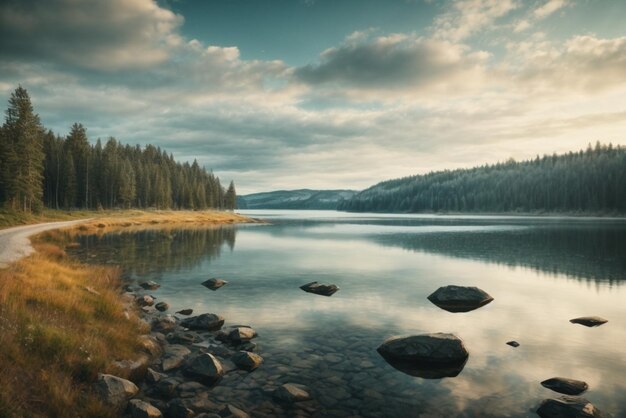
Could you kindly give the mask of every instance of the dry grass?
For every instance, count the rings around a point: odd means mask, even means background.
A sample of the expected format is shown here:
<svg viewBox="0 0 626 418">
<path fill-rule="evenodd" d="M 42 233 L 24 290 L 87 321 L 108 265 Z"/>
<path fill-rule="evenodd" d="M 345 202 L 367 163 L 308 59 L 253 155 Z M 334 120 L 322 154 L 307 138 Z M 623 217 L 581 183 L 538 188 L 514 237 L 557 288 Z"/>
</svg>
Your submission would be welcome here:
<svg viewBox="0 0 626 418">
<path fill-rule="evenodd" d="M 100 404 L 89 388 L 99 372 L 113 372 L 112 360 L 136 358 L 140 350 L 137 340 L 138 335 L 147 331 L 133 312 L 127 319 L 119 291 L 119 272 L 113 268 L 85 266 L 67 258 L 62 246 L 63 234 L 54 232 L 38 238 L 35 243 L 36 253 L 0 272 L 0 389 L 0 417 L 108 417 L 112 413 Z M 99 293 L 89 292 L 87 286 Z"/>
<path fill-rule="evenodd" d="M 78 226 L 70 228 L 70 231 L 91 234 L 95 233 L 99 234 L 119 230 L 135 230 L 151 228 L 160 229 L 201 226 L 221 225 L 226 224 L 255 222 L 255 220 L 232 212 L 210 211 L 140 211 L 125 211 L 117 213 L 112 216 L 100 216 Z"/>
<path fill-rule="evenodd" d="M 244 222 L 252 222 L 250 218 L 230 212 L 214 211 L 209 210 L 203 211 L 171 211 L 119 210 L 85 211 L 81 210 L 66 211 L 47 209 L 39 214 L 33 214 L 0 209 L 0 229 L 13 226 L 55 221 L 75 220 L 93 218 L 88 224 L 92 230 L 106 228 L 124 228 L 136 226 L 177 225 L 211 225 Z"/>
</svg>

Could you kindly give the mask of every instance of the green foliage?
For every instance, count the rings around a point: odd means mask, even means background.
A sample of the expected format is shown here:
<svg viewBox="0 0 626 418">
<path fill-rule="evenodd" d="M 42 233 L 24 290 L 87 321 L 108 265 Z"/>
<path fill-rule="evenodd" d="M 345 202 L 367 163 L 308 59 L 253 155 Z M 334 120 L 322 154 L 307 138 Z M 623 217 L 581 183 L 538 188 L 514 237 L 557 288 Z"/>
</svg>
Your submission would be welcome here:
<svg viewBox="0 0 626 418">
<path fill-rule="evenodd" d="M 44 155 L 43 142 L 44 131 L 38 116 L 34 112 L 27 90 L 19 86 L 12 94 L 9 100 L 9 106 L 6 112 L 5 122 L 1 129 L 0 138 L 0 201 L 8 203 L 11 208 L 30 212 L 34 210 L 39 211 L 42 207 L 42 188 Z"/>
<path fill-rule="evenodd" d="M 518 163 L 512 160 L 502 163 L 467 169 L 442 171 L 382 182 L 357 194 L 352 198 L 340 203 L 339 210 L 363 212 L 547 212 L 598 213 L 626 213 L 626 148 L 597 143 L 595 148 L 589 146 L 587 150 L 558 156 L 554 155 Z"/>
<path fill-rule="evenodd" d="M 90 144 L 85 127 L 77 122 L 73 125 L 67 138 L 56 137 L 52 131 L 45 132 L 33 110 L 28 93 L 20 86 L 11 96 L 5 124 L 0 128 L 0 204 L 28 212 L 46 207 L 58 209 L 145 208 L 170 209 L 233 209 L 236 198 L 234 184 L 225 192 L 218 178 L 194 161 L 193 164 L 176 162 L 172 155 L 150 144 L 144 148 L 121 144 L 114 138 L 110 138 L 103 147 L 99 138 L 95 145 Z"/>
</svg>

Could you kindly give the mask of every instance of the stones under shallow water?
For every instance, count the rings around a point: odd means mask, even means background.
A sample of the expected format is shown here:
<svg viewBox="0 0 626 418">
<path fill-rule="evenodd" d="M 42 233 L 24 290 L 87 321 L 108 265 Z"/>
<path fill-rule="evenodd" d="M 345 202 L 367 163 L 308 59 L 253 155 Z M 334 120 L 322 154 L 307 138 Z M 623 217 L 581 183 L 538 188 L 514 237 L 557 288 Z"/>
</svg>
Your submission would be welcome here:
<svg viewBox="0 0 626 418">
<path fill-rule="evenodd" d="M 514 341 L 508 341 L 506 344 L 508 345 L 516 348 L 520 346 L 520 344 L 516 341 L 512 340 Z"/>
<path fill-rule="evenodd" d="M 192 317 L 188 318 L 181 321 L 181 326 L 194 330 L 201 330 L 212 331 L 220 329 L 224 323 L 224 317 L 214 314 L 210 313 L 207 313 Z"/>
<path fill-rule="evenodd" d="M 219 380 L 224 375 L 224 370 L 220 361 L 210 353 L 203 353 L 192 359 L 188 363 L 184 371 L 185 374 L 204 383 L 211 384 Z"/>
<path fill-rule="evenodd" d="M 489 303 L 495 299 L 484 291 L 476 287 L 469 287 L 450 285 L 441 287 L 427 297 L 432 303 L 444 310 L 455 313 L 460 312 L 468 312 L 479 308 Z"/>
<path fill-rule="evenodd" d="M 210 278 L 201 284 L 211 290 L 216 290 L 227 284 L 228 282 L 224 280 L 217 278 Z"/>
<path fill-rule="evenodd" d="M 595 327 L 599 326 L 608 322 L 609 321 L 605 319 L 597 316 L 589 316 L 587 317 L 583 317 L 575 318 L 570 320 L 571 323 L 583 325 L 589 327 Z"/>
<path fill-rule="evenodd" d="M 331 296 L 339 290 L 337 286 L 333 284 L 321 284 L 316 281 L 314 281 L 301 286 L 299 287 L 306 292 L 312 293 L 325 296 Z"/>
<path fill-rule="evenodd" d="M 461 339 L 452 334 L 444 333 L 435 333 L 433 334 L 425 334 L 400 338 L 391 338 L 384 342 L 377 350 L 382 357 L 393 367 L 410 375 L 430 379 L 436 379 L 446 377 L 455 377 L 461 372 L 469 356 L 468 352 Z"/>
<path fill-rule="evenodd" d="M 240 351 L 231 357 L 233 362 L 238 368 L 248 371 L 251 371 L 259 367 L 263 362 L 263 358 L 257 354 L 246 351 Z"/>
<path fill-rule="evenodd" d="M 155 290 L 159 288 L 160 288 L 160 284 L 157 283 L 153 281 L 146 281 L 148 282 L 144 282 L 140 283 L 140 285 L 143 289 L 150 290 Z"/>
<path fill-rule="evenodd" d="M 536 412 L 542 418 L 607 418 L 609 415 L 604 414 L 587 400 L 581 397 L 565 396 L 556 399 L 547 399 L 542 402 Z"/>
<path fill-rule="evenodd" d="M 222 408 L 219 412 L 219 416 L 223 418 L 248 418 L 249 416 L 247 413 L 240 409 L 230 404 L 229 404 Z"/>
<path fill-rule="evenodd" d="M 193 309 L 189 308 L 185 309 L 183 309 L 179 311 L 175 312 L 178 314 L 188 316 L 186 315 L 191 315 L 193 313 Z"/>
<path fill-rule="evenodd" d="M 281 401 L 290 403 L 304 401 L 311 399 L 309 392 L 309 390 L 306 386 L 292 383 L 287 383 L 280 386 L 274 390 L 273 395 L 274 398 Z"/>
<path fill-rule="evenodd" d="M 568 395 L 578 395 L 582 393 L 588 389 L 588 386 L 586 382 L 567 378 L 555 377 L 541 382 L 541 385 L 556 392 Z"/>
</svg>

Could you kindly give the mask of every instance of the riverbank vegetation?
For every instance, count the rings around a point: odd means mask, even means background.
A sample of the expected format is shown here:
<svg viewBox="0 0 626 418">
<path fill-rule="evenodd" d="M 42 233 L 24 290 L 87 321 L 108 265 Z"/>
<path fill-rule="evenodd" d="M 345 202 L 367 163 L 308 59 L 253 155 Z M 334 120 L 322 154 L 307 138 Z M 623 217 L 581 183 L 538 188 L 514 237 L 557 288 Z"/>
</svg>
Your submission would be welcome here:
<svg viewBox="0 0 626 418">
<path fill-rule="evenodd" d="M 594 147 L 589 146 L 586 150 L 559 155 L 545 156 L 522 162 L 511 161 L 467 169 L 447 170 L 382 182 L 367 189 L 339 203 L 338 210 L 361 212 L 456 212 L 497 213 L 506 212 L 529 213 L 612 214 L 626 215 L 626 147 L 598 144 Z"/>
<path fill-rule="evenodd" d="M 81 228 L 88 228 L 92 231 L 98 230 L 107 232 L 114 228 L 123 228 L 149 225 L 162 227 L 166 225 L 174 227 L 181 225 L 206 225 L 223 224 L 239 222 L 251 222 L 249 218 L 234 213 L 208 210 L 201 211 L 179 210 L 175 211 L 169 210 L 153 210 L 149 211 L 141 210 L 75 210 L 69 211 L 45 209 L 37 213 L 0 209 L 0 229 L 12 226 L 33 224 L 45 222 L 60 221 L 67 221 L 94 218 Z"/>
<path fill-rule="evenodd" d="M 110 137 L 104 144 L 99 138 L 92 146 L 87 136 L 86 127 L 76 122 L 67 137 L 62 137 L 44 128 L 31 103 L 30 97 L 24 88 L 18 87 L 11 96 L 4 123 L 0 129 L 0 204 L 15 211 L 40 212 L 44 207 L 58 209 L 139 208 L 178 209 L 234 209 L 236 204 L 236 190 L 232 181 L 227 189 L 222 186 L 219 178 L 196 162 L 176 162 L 172 154 L 152 145 L 144 147 L 125 145 Z"/>
<path fill-rule="evenodd" d="M 73 241 L 77 234 L 100 233 L 132 229 L 197 227 L 253 221 L 248 218 L 229 212 L 201 211 L 134 211 L 97 212 L 102 216 L 62 231 L 50 231 L 33 238 L 36 253 L 0 271 L 0 382 L 0 417 L 73 417 L 77 416 L 102 417 L 116 416 L 92 390 L 92 385 L 98 373 L 110 373 L 127 378 L 128 369 L 116 367 L 115 362 L 139 358 L 145 348 L 140 342 L 139 336 L 148 332 L 147 326 L 139 320 L 134 307 L 121 297 L 120 269 L 100 266 L 84 265 L 68 257 L 64 249 L 77 246 Z M 82 212 L 87 218 L 95 212 Z"/>
<path fill-rule="evenodd" d="M 60 232 L 49 232 L 37 238 L 34 243 L 37 253 L 0 271 L 0 385 L 0 417 L 38 417 L 111 416 L 111 412 L 102 405 L 90 387 L 99 372 L 124 373 L 113 366 L 113 361 L 134 358 L 140 350 L 138 336 L 145 331 L 132 309 L 127 311 L 120 297 L 119 271 L 115 268 L 86 266 L 67 258 L 63 248 L 68 238 Z"/>
</svg>

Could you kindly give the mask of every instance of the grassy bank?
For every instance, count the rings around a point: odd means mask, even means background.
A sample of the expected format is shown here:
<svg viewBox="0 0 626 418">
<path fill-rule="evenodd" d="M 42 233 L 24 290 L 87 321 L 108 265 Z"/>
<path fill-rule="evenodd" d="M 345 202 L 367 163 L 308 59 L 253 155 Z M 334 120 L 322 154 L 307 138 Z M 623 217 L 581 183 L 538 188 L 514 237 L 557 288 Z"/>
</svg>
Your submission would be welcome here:
<svg viewBox="0 0 626 418">
<path fill-rule="evenodd" d="M 13 226 L 34 224 L 45 222 L 76 220 L 93 218 L 98 220 L 93 225 L 102 224 L 112 227 L 132 226 L 150 224 L 187 224 L 191 223 L 212 224 L 240 222 L 245 222 L 248 218 L 230 212 L 208 211 L 165 211 L 123 210 L 89 211 L 85 210 L 67 211 L 46 209 L 40 213 L 29 213 L 0 209 L 0 229 Z"/>
<path fill-rule="evenodd" d="M 68 257 L 64 250 L 76 233 L 104 232 L 118 229 L 246 222 L 247 218 L 230 213 L 210 212 L 156 212 L 124 211 L 97 218 L 68 232 L 50 231 L 32 239 L 36 253 L 0 271 L 0 396 L 0 417 L 103 417 L 114 416 L 110 409 L 101 404 L 91 388 L 98 372 L 112 373 L 125 378 L 124 371 L 114 366 L 113 361 L 135 359 L 142 355 L 142 346 L 137 337 L 149 331 L 139 319 L 135 308 L 125 305 L 121 293 L 120 271 L 116 268 L 84 265 Z M 83 213 L 87 217 L 93 214 Z"/>
</svg>

